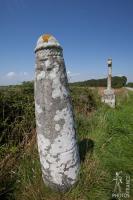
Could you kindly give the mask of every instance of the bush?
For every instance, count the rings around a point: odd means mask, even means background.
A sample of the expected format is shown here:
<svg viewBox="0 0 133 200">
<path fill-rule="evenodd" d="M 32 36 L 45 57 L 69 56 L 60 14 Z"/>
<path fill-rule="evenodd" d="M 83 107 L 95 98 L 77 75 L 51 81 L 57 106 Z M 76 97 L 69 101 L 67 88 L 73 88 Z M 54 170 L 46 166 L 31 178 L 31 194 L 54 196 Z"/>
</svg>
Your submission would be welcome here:
<svg viewBox="0 0 133 200">
<path fill-rule="evenodd" d="M 73 106 L 75 111 L 81 113 L 85 114 L 86 115 L 93 111 L 97 109 L 97 108 L 100 103 L 100 96 L 99 98 L 97 90 L 93 89 L 94 90 L 87 88 L 89 87 L 81 87 L 71 86 L 70 89 L 72 100 Z"/>
<path fill-rule="evenodd" d="M 1 134 L 0 139 L 0 144 L 16 145 L 21 142 L 25 134 L 29 134 L 34 127 L 35 129 L 34 104 L 33 88 L 29 85 L 28 86 L 24 84 L 25 85 L 8 87 L 2 90 L 0 90 L 0 117 L 1 115 L 0 122 L 0 130 Z"/>
<path fill-rule="evenodd" d="M 133 87 L 133 82 L 130 82 L 125 86 L 129 87 Z"/>
<path fill-rule="evenodd" d="M 70 83 L 70 85 L 78 86 L 82 86 L 95 87 L 107 87 L 107 78 L 102 78 L 104 79 L 93 79 L 81 82 Z M 123 76 L 121 77 L 116 76 L 112 77 L 112 87 L 115 88 L 120 88 L 126 85 L 127 79 L 127 77 Z"/>
</svg>

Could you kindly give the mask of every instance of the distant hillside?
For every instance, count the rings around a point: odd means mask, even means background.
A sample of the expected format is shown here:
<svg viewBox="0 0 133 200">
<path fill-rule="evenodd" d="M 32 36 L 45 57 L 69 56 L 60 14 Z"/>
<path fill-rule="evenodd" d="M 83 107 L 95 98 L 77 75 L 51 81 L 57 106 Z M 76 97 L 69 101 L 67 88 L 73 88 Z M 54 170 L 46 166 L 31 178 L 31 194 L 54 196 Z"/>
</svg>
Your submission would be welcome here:
<svg viewBox="0 0 133 200">
<path fill-rule="evenodd" d="M 84 81 L 79 82 L 69 83 L 70 86 L 80 86 L 97 87 L 107 87 L 107 78 L 102 78 L 104 79 L 92 79 Z M 127 77 L 123 76 L 121 77 L 116 76 L 112 77 L 112 87 L 115 88 L 120 88 L 125 86 L 129 87 L 133 87 L 133 82 L 128 82 L 127 84 Z M 18 86 L 21 87 L 21 86 L 27 88 L 27 90 L 31 89 L 33 92 L 34 88 L 34 81 L 24 81 L 23 83 L 18 85 L 14 85 L 0 86 L 0 90 L 2 90 L 14 88 Z"/>
<path fill-rule="evenodd" d="M 82 86 L 97 87 L 107 87 L 107 78 L 102 78 L 104 79 L 92 79 L 80 82 L 76 82 L 70 84 L 72 85 L 78 86 Z M 127 78 L 126 76 L 118 77 L 120 76 L 115 76 L 113 77 L 112 78 L 112 87 L 115 88 L 120 88 L 124 86 L 126 86 Z"/>
</svg>

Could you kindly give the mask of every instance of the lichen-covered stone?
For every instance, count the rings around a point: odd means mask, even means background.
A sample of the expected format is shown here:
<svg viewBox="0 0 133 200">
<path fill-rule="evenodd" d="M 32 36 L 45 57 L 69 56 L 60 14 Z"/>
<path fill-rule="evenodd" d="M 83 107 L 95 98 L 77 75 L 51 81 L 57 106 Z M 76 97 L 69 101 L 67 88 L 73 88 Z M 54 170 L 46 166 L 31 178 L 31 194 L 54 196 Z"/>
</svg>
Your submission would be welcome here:
<svg viewBox="0 0 133 200">
<path fill-rule="evenodd" d="M 76 139 L 75 126 L 72 107 L 69 92 L 66 71 L 63 57 L 62 48 L 58 42 L 53 36 L 49 35 L 42 35 L 38 40 L 37 45 L 35 49 L 36 57 L 35 87 L 35 105 L 36 117 L 37 135 L 38 147 L 42 169 L 43 179 L 45 183 L 52 188 L 57 189 L 55 190 L 65 191 L 71 187 L 77 180 L 80 165 L 78 148 Z"/>
</svg>

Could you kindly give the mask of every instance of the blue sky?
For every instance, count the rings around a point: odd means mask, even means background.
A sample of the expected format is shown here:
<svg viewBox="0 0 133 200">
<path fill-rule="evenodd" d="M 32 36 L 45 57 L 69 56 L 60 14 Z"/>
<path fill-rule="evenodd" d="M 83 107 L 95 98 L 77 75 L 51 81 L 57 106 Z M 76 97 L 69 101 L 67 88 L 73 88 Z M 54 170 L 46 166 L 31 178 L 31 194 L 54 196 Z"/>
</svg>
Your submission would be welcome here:
<svg viewBox="0 0 133 200">
<path fill-rule="evenodd" d="M 128 77 L 128 81 L 133 81 L 133 0 L 47 0 L 0 0 L 0 85 L 3 85 L 19 83 L 25 80 L 32 80 L 34 77 L 34 72 L 35 60 L 34 49 L 39 36 L 44 33 L 49 33 L 55 36 L 62 46 L 64 50 L 64 56 L 67 70 L 71 78 L 71 81 L 86 80 L 92 78 L 99 78 L 106 77 L 107 71 L 106 61 L 108 57 L 112 57 L 113 61 L 113 75 L 125 75 Z"/>
</svg>

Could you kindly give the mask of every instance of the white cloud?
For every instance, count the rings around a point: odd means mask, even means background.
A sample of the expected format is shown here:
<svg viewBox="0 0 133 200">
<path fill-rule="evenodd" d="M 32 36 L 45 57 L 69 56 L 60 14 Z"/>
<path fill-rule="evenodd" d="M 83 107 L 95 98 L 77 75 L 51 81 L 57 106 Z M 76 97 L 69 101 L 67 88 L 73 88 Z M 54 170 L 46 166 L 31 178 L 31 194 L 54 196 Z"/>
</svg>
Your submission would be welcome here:
<svg viewBox="0 0 133 200">
<path fill-rule="evenodd" d="M 20 77 L 28 76 L 28 72 L 19 72 L 18 75 Z"/>
<path fill-rule="evenodd" d="M 26 71 L 22 72 L 17 72 L 11 71 L 7 73 L 0 76 L 0 85 L 6 85 L 19 84 L 23 82 L 24 81 L 28 81 L 33 80 L 33 73 L 31 72 L 30 74 L 27 72 Z"/>
<path fill-rule="evenodd" d="M 116 74 L 116 76 L 120 76 L 120 77 L 125 75 L 121 74 Z"/>
<path fill-rule="evenodd" d="M 67 74 L 68 75 L 72 74 L 71 73 L 68 69 Z"/>
<path fill-rule="evenodd" d="M 13 72 L 9 72 L 4 76 L 7 78 L 15 79 L 18 78 L 22 79 L 26 77 L 24 76 L 28 76 L 28 73 L 26 72 L 21 72 L 17 73 L 12 71 Z"/>
<path fill-rule="evenodd" d="M 14 72 L 8 72 L 5 76 L 8 78 L 12 78 L 16 77 L 16 73 Z"/>
<path fill-rule="evenodd" d="M 71 77 L 75 76 L 79 76 L 81 74 L 79 73 L 72 73 L 72 72 L 68 70 L 67 73 L 67 75 Z"/>
<path fill-rule="evenodd" d="M 70 75 L 73 76 L 71 77 L 78 76 L 80 75 L 80 73 L 74 73 Z"/>
<path fill-rule="evenodd" d="M 68 81 L 71 82 L 75 81 L 75 78 L 78 76 L 80 76 L 80 73 L 72 73 L 69 69 L 67 72 Z"/>
<path fill-rule="evenodd" d="M 27 72 L 23 72 L 23 75 L 26 76 L 29 74 Z"/>
</svg>

